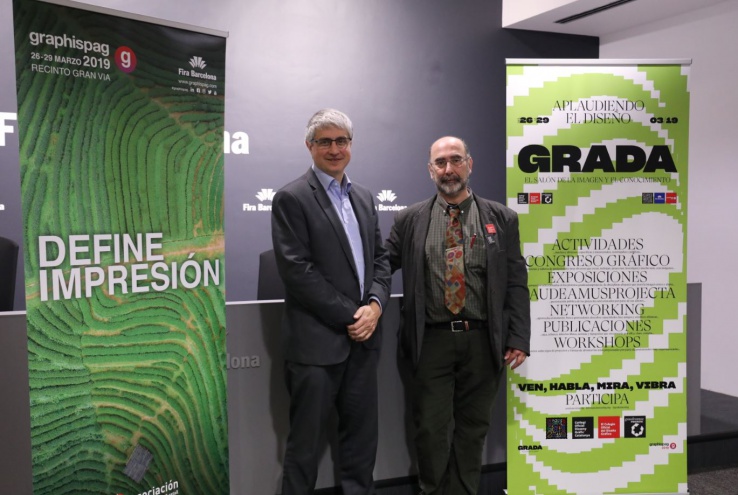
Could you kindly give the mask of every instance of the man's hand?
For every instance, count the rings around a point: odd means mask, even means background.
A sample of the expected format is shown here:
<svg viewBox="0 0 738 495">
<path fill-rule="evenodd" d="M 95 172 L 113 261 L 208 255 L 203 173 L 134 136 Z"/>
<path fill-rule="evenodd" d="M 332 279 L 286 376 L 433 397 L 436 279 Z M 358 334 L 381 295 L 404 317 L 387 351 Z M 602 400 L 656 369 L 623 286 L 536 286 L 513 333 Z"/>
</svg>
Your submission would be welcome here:
<svg viewBox="0 0 738 495">
<path fill-rule="evenodd" d="M 365 341 L 371 337 L 375 330 L 381 313 L 380 305 L 375 301 L 371 301 L 368 305 L 362 306 L 358 309 L 354 315 L 355 322 L 347 327 L 349 337 L 353 340 L 359 342 Z"/>
<path fill-rule="evenodd" d="M 521 365 L 525 360 L 527 356 L 524 352 L 517 349 L 512 348 L 508 348 L 506 352 L 504 357 L 505 361 L 505 365 L 509 365 L 511 369 L 514 369 Z"/>
</svg>

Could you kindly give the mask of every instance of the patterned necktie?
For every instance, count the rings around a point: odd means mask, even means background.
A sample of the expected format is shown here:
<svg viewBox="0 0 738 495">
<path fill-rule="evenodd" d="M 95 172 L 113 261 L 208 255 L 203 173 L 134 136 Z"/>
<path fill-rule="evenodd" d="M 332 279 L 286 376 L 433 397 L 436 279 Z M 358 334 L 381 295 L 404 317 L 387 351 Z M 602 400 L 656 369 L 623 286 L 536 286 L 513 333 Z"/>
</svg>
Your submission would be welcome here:
<svg viewBox="0 0 738 495">
<path fill-rule="evenodd" d="M 445 252 L 446 258 L 445 288 L 444 292 L 445 304 L 451 313 L 455 315 L 459 314 L 464 307 L 466 290 L 464 276 L 464 262 L 463 239 L 461 223 L 459 218 L 460 210 L 457 206 L 449 206 L 448 210 L 449 218 L 446 233 L 446 248 Z"/>
</svg>

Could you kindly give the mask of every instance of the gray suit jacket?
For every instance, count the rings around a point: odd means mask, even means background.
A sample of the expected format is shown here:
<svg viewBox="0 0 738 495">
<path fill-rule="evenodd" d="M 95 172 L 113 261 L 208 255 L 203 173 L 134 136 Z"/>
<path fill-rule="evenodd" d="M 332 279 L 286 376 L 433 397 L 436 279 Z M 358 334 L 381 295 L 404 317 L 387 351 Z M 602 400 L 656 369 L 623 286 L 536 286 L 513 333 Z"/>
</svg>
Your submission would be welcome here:
<svg viewBox="0 0 738 495">
<path fill-rule="evenodd" d="M 494 224 L 496 233 L 477 240 L 487 243 L 487 291 L 488 325 L 492 354 L 495 365 L 501 369 L 504 364 L 504 354 L 507 346 L 530 353 L 530 309 L 527 268 L 521 253 L 517 213 L 499 203 L 474 196 L 483 225 Z M 402 268 L 403 290 L 402 324 L 400 330 L 400 348 L 417 366 L 425 329 L 425 244 L 431 217 L 431 208 L 437 196 L 430 199 L 413 205 L 399 212 L 396 217 L 387 243 L 392 271 Z"/>
<path fill-rule="evenodd" d="M 387 253 L 383 245 L 372 195 L 369 191 L 356 183 L 352 183 L 350 198 L 360 229 L 365 260 L 364 293 L 360 294 L 359 282 L 348 238 L 333 204 L 311 168 L 306 174 L 285 186 L 275 194 L 272 204 L 272 239 L 278 271 L 285 285 L 285 312 L 282 325 L 283 331 L 284 356 L 286 360 L 311 365 L 327 365 L 340 363 L 348 357 L 351 343 L 346 327 L 354 322 L 353 315 L 360 306 L 368 303 L 370 297 L 376 297 L 385 308 L 389 297 L 391 277 Z M 364 344 L 367 348 L 379 348 L 381 332 L 379 328 Z"/>
</svg>

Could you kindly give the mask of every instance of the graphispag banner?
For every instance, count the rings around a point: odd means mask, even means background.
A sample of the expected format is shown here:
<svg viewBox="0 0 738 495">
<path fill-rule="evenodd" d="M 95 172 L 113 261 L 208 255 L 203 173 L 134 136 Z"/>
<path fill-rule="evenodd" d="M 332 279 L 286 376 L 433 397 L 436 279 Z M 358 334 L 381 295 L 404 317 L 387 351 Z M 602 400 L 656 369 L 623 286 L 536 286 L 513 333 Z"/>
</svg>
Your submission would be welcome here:
<svg viewBox="0 0 738 495">
<path fill-rule="evenodd" d="M 689 118 L 688 62 L 579 60 L 543 61 L 511 60 L 507 66 L 507 201 L 520 215 L 522 249 L 528 266 L 532 319 L 531 358 L 515 372 L 508 373 L 508 493 L 512 495 L 658 493 L 686 493 L 686 279 L 688 136 Z"/>
<path fill-rule="evenodd" d="M 229 486 L 226 396 L 223 195 L 223 113 L 226 38 L 216 33 L 162 25 L 150 19 L 136 19 L 31 0 L 14 1 L 21 183 L 23 205 L 34 494 L 228 494 Z"/>
</svg>

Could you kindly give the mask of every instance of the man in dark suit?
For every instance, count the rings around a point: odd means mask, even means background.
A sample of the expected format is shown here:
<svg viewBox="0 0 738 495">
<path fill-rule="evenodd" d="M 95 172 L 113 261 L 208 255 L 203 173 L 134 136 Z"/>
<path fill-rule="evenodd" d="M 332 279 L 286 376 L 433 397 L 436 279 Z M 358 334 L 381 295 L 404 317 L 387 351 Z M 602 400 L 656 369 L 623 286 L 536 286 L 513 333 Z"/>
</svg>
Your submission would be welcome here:
<svg viewBox="0 0 738 495">
<path fill-rule="evenodd" d="M 489 426 L 492 405 L 505 365 L 515 368 L 523 363 L 529 353 L 530 329 L 530 310 L 526 268 L 519 244 L 518 218 L 514 211 L 500 204 L 474 195 L 467 185 L 474 163 L 465 142 L 455 137 L 445 137 L 436 141 L 430 149 L 429 174 L 437 189 L 437 194 L 398 213 L 387 242 L 392 271 L 403 268 L 403 326 L 400 331 L 400 346 L 414 364 L 411 388 L 420 487 L 425 495 L 451 495 L 476 494 L 480 476 L 483 446 Z M 452 426 L 453 432 L 449 442 L 449 430 Z"/>
<path fill-rule="evenodd" d="M 286 290 L 284 319 L 282 323 L 286 382 L 290 397 L 290 426 L 283 468 L 283 495 L 313 493 L 326 425 L 334 406 L 339 416 L 339 441 L 338 464 L 344 495 L 374 494 L 373 472 L 378 438 L 377 364 L 380 345 L 379 318 L 390 294 L 390 274 L 387 253 L 383 245 L 372 195 L 368 190 L 350 181 L 344 171 L 351 159 L 352 123 L 346 115 L 332 108 L 316 112 L 308 123 L 305 141 L 314 163 L 307 173 L 284 187 L 274 195 L 272 209 L 272 238 L 278 270 Z"/>
</svg>

